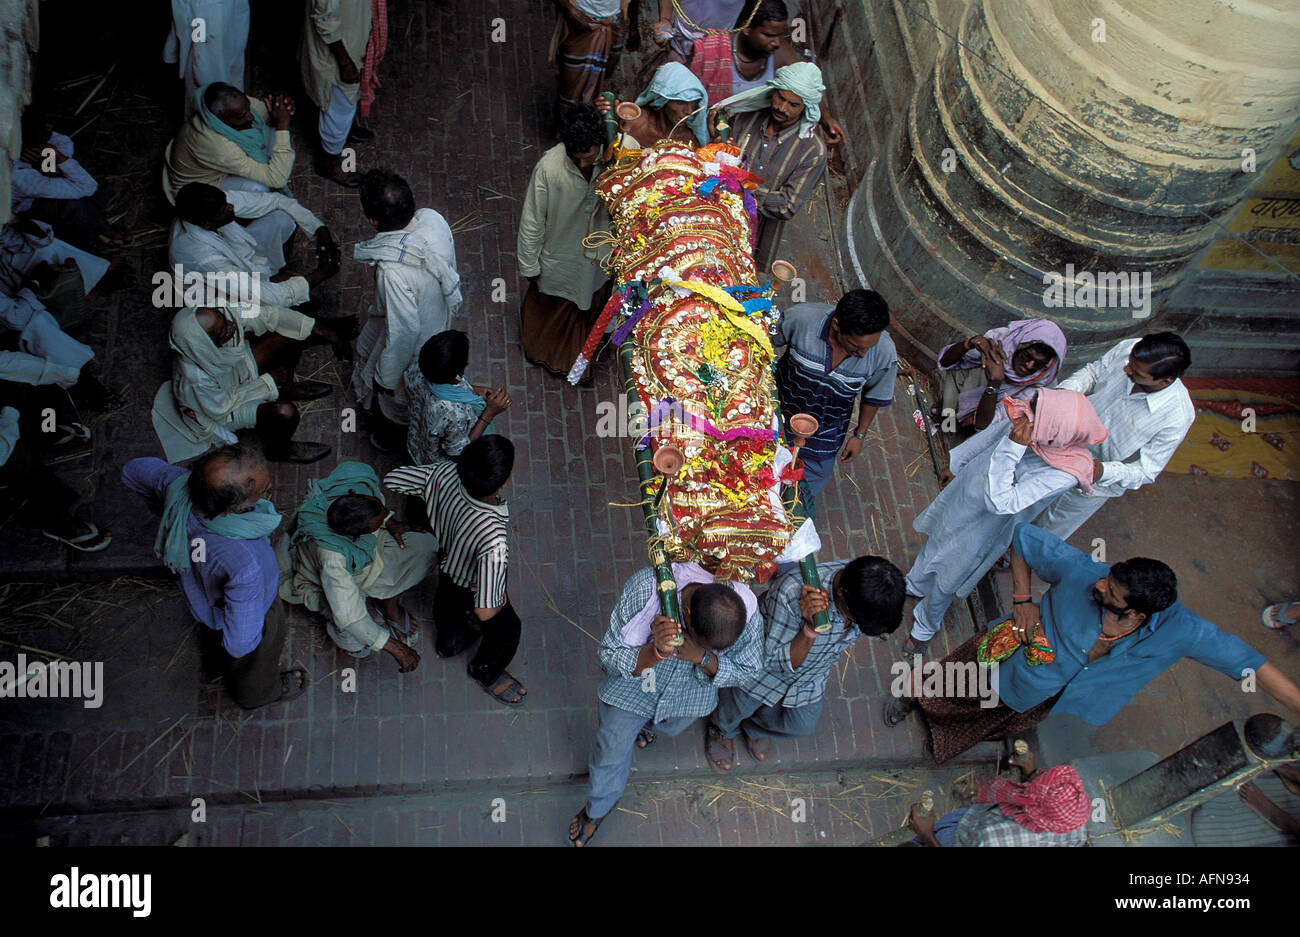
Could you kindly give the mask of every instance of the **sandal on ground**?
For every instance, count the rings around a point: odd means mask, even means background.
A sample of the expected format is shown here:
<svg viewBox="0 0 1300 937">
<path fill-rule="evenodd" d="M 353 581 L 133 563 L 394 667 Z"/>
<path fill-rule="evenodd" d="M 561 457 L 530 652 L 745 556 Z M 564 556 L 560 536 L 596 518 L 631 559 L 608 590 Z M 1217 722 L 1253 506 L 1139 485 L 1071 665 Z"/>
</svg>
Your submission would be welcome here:
<svg viewBox="0 0 1300 937">
<path fill-rule="evenodd" d="M 710 721 L 706 728 L 706 756 L 715 773 L 722 775 L 729 775 L 734 767 L 735 759 L 734 742 L 726 737 L 720 729 Z"/>
<path fill-rule="evenodd" d="M 60 542 L 83 552 L 96 552 L 106 549 L 111 543 L 111 534 L 107 531 L 101 531 L 94 523 L 87 523 L 88 532 L 79 536 L 67 538 L 46 530 L 41 531 L 44 536 Z"/>
<path fill-rule="evenodd" d="M 402 607 L 403 622 L 399 623 L 384 616 L 381 610 L 380 615 L 391 634 L 393 638 L 408 645 L 418 636 L 419 628 L 412 618 L 408 610 Z"/>
<path fill-rule="evenodd" d="M 594 819 L 588 815 L 585 804 L 575 819 L 579 822 L 577 837 L 570 832 L 568 839 L 569 845 L 575 847 L 584 847 L 594 836 L 605 817 Z M 584 834 L 582 829 L 588 825 L 592 827 L 591 832 Z"/>
<path fill-rule="evenodd" d="M 282 689 L 282 694 L 278 701 L 286 702 L 301 696 L 309 686 L 309 676 L 304 667 L 294 667 L 289 670 L 280 673 Z"/>
<path fill-rule="evenodd" d="M 56 423 L 56 434 L 49 444 L 52 447 L 59 447 L 74 442 L 85 442 L 91 440 L 91 430 L 81 422 Z"/>
<path fill-rule="evenodd" d="M 654 744 L 657 739 L 657 734 L 653 732 L 643 729 L 638 732 L 636 739 L 636 747 L 639 749 L 645 749 Z"/>
<path fill-rule="evenodd" d="M 900 648 L 900 659 L 906 662 L 911 662 L 912 658 L 917 655 L 924 655 L 932 639 L 921 641 L 909 635 L 904 641 Z"/>
<path fill-rule="evenodd" d="M 772 748 L 772 741 L 769 737 L 751 738 L 741 730 L 744 737 L 747 750 L 756 762 L 762 763 L 770 756 Z"/>
<path fill-rule="evenodd" d="M 1300 605 L 1300 602 L 1284 602 L 1266 607 L 1261 614 L 1261 622 L 1264 627 L 1272 631 L 1277 631 L 1300 622 L 1300 617 L 1286 618 L 1282 614 L 1286 608 L 1295 605 Z"/>
<path fill-rule="evenodd" d="M 892 728 L 897 726 L 903 722 L 915 707 L 915 702 L 910 699 L 901 697 L 888 700 L 883 709 L 883 719 L 886 726 Z"/>
<path fill-rule="evenodd" d="M 526 700 L 526 691 L 521 682 L 508 672 L 503 671 L 494 683 L 490 686 L 475 680 L 475 683 L 481 687 L 485 693 L 504 705 L 511 706 L 522 705 Z M 499 689 L 500 692 L 493 692 Z"/>
</svg>

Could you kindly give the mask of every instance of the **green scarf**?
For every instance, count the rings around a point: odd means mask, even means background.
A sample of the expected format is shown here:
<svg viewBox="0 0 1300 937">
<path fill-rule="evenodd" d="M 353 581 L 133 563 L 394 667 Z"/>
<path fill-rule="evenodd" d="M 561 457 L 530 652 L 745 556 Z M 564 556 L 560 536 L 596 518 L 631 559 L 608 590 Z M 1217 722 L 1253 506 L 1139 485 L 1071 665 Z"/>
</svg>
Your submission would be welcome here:
<svg viewBox="0 0 1300 937">
<path fill-rule="evenodd" d="M 188 531 L 188 520 L 193 508 L 186 485 L 190 472 L 175 478 L 168 486 L 165 495 L 162 517 L 154 547 L 156 555 L 160 557 L 169 571 L 177 574 L 191 569 L 191 546 Z M 248 512 L 226 514 L 210 519 L 198 514 L 199 521 L 212 533 L 230 539 L 249 540 L 261 539 L 269 544 L 269 536 L 279 525 L 282 519 L 270 501 L 262 499 Z"/>
<path fill-rule="evenodd" d="M 354 540 L 331 529 L 327 521 L 327 513 L 332 500 L 350 493 L 376 497 L 382 502 L 383 496 L 376 473 L 368 466 L 358 461 L 341 462 L 326 478 L 309 481 L 306 497 L 297 514 L 297 525 L 291 539 L 295 545 L 305 540 L 311 540 L 324 549 L 341 554 L 347 563 L 349 573 L 354 574 L 372 562 L 377 543 L 376 534 L 365 534 Z"/>
<path fill-rule="evenodd" d="M 205 125 L 233 142 L 249 157 L 261 163 L 269 163 L 271 152 L 265 120 L 252 110 L 253 123 L 250 128 L 239 130 L 235 129 L 213 114 L 206 106 L 204 99 L 208 84 L 196 89 L 195 103 L 196 111 Z"/>
</svg>

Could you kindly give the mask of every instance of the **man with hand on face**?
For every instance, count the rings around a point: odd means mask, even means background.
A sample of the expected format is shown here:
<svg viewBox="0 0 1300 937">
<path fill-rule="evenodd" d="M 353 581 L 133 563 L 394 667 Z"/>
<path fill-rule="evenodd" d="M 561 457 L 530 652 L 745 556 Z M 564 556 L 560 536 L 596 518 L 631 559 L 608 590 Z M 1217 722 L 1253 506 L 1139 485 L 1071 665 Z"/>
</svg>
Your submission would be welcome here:
<svg viewBox="0 0 1300 937">
<path fill-rule="evenodd" d="M 1033 523 L 1066 540 L 1110 499 L 1155 481 L 1185 437 L 1196 417 L 1189 393 L 1179 378 L 1191 365 L 1191 354 L 1185 342 L 1173 332 L 1160 332 L 1121 342 L 1103 356 L 1061 381 L 1059 387 L 1084 394 L 1110 432 L 1108 439 L 1093 447 L 1094 467 L 1091 490 L 1071 489 L 1059 496 Z"/>
<path fill-rule="evenodd" d="M 264 304 L 256 307 L 246 306 L 185 308 L 178 311 L 171 326 L 170 345 L 176 353 L 171 380 L 160 387 L 153 403 L 152 422 L 168 460 L 176 463 L 203 453 L 215 443 L 234 443 L 236 430 L 257 427 L 269 460 L 302 463 L 316 462 L 331 451 L 325 444 L 291 441 L 301 416 L 293 401 L 316 399 L 329 395 L 330 386 L 321 382 L 293 380 L 293 370 L 307 338 L 331 342 L 339 353 L 349 349 L 345 339 L 336 331 L 292 310 Z M 263 336 L 256 344 L 245 339 L 244 328 Z"/>
<path fill-rule="evenodd" d="M 804 485 L 815 500 L 829 479 L 838 453 L 840 463 L 855 461 L 877 411 L 892 404 L 898 357 L 892 339 L 885 330 L 890 321 L 888 307 L 883 298 L 873 291 L 858 289 L 846 293 L 833 308 L 827 303 L 801 303 L 786 309 L 780 331 L 787 349 L 777 364 L 776 381 L 784 428 L 793 414 L 809 414 L 818 420 L 818 431 L 807 440 L 799 454 L 804 473 Z M 859 400 L 857 425 L 849 438 L 849 426 L 855 400 Z"/>
<path fill-rule="evenodd" d="M 369 657 L 372 651 L 384 651 L 396 660 L 400 673 L 412 672 L 421 658 L 408 644 L 416 635 L 411 614 L 397 599 L 420 583 L 431 570 L 437 547 L 434 537 L 397 520 L 385 505 L 378 478 L 372 468 L 357 462 L 343 462 L 325 478 L 309 482 L 306 497 L 295 518 L 290 537 L 293 548 L 292 573 L 278 589 L 282 599 L 325 615 L 328 635 L 343 651 L 357 658 Z M 367 608 L 367 598 L 372 598 L 385 624 L 376 622 Z"/>
<path fill-rule="evenodd" d="M 696 563 L 673 563 L 672 568 L 681 603 L 683 624 L 661 614 L 656 577 L 651 567 L 641 569 L 628 580 L 610 617 L 610 626 L 597 651 L 606 676 L 599 687 L 599 725 L 589 761 L 590 783 L 586 804 L 569 826 L 569 842 L 584 847 L 625 790 L 635 748 L 649 747 L 660 733 L 673 737 L 716 708 L 719 689 L 748 682 L 761 668 L 762 619 L 752 592 L 744 584 L 715 582 L 712 573 Z"/>
<path fill-rule="evenodd" d="M 196 112 L 182 127 L 165 151 L 162 184 L 168 201 L 174 203 L 181 188 L 193 181 L 219 186 L 227 190 L 263 191 L 281 189 L 287 184 L 294 163 L 294 153 L 290 138 L 290 122 L 295 110 L 291 97 L 284 94 L 269 94 L 265 101 L 249 97 L 233 85 L 215 81 L 197 90 L 194 101 Z"/>
<path fill-rule="evenodd" d="M 779 245 L 784 224 L 798 213 L 824 175 L 827 164 L 827 148 L 817 128 L 824 86 L 819 68 L 812 63 L 802 62 L 778 68 L 774 77 L 759 87 L 737 94 L 719 103 L 733 115 L 730 142 L 741 149 L 748 170 L 763 180 L 754 191 L 759 216 L 753 260 L 760 273 L 767 271 Z"/>
</svg>

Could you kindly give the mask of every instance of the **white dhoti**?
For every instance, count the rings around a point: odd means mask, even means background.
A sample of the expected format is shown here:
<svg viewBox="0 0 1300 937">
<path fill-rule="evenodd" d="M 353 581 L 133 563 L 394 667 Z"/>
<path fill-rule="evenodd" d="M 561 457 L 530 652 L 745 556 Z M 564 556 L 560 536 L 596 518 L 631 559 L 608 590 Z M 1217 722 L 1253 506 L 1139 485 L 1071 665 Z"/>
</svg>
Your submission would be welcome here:
<svg viewBox="0 0 1300 937">
<path fill-rule="evenodd" d="M 277 272 L 285 267 L 284 245 L 296 230 L 296 222 L 286 211 L 277 209 L 262 216 L 241 224 L 257 243 L 257 253 L 266 259 L 269 266 Z M 222 190 L 228 192 L 237 191 L 260 192 L 272 191 L 264 184 L 244 177 L 229 176 L 219 185 Z"/>
</svg>

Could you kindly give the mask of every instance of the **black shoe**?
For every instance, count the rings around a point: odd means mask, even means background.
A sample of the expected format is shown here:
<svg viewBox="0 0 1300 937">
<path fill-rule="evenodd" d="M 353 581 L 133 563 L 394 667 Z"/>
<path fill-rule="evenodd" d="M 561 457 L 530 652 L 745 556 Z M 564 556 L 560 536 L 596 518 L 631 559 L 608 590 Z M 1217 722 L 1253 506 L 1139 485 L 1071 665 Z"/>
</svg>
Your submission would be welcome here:
<svg viewBox="0 0 1300 937">
<path fill-rule="evenodd" d="M 331 452 L 331 446 L 315 442 L 293 442 L 284 450 L 266 452 L 267 461 L 303 464 L 310 464 L 321 460 Z"/>
<path fill-rule="evenodd" d="M 320 399 L 330 395 L 333 389 L 331 385 L 323 382 L 307 380 L 305 381 L 295 381 L 282 395 L 281 399 L 292 401 L 306 401 Z"/>
<path fill-rule="evenodd" d="M 375 133 L 368 128 L 358 125 L 353 125 L 346 142 L 354 144 L 365 144 L 370 142 L 375 138 Z"/>
</svg>

